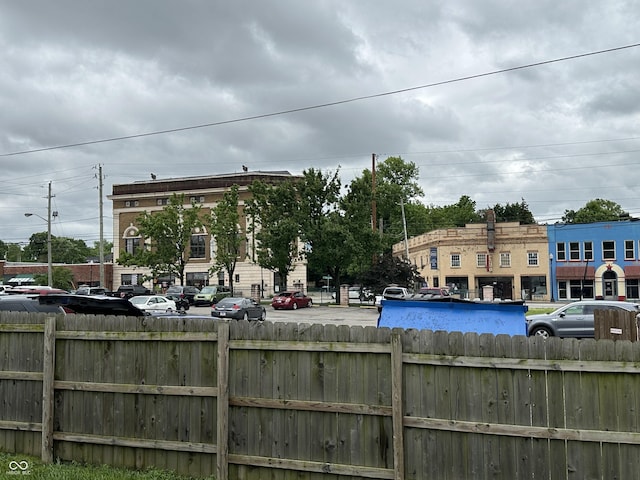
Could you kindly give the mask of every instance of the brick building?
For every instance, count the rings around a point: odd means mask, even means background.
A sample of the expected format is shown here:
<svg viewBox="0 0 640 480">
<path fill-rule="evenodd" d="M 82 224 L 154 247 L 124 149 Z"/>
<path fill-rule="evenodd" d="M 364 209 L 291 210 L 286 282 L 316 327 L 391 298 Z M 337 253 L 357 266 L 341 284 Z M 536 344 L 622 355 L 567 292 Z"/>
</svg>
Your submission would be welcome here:
<svg viewBox="0 0 640 480">
<path fill-rule="evenodd" d="M 244 203 L 250 196 L 248 188 L 256 179 L 268 184 L 274 184 L 297 178 L 286 171 L 267 172 L 254 171 L 231 174 L 163 179 L 153 178 L 147 181 L 113 185 L 112 195 L 108 197 L 113 203 L 113 241 L 114 247 L 113 288 L 117 289 L 119 285 L 142 283 L 148 288 L 157 290 L 181 281 L 175 278 L 159 278 L 143 281 L 150 273 L 147 268 L 119 266 L 117 260 L 121 251 L 133 252 L 143 241 L 136 225 L 137 218 L 144 212 L 161 211 L 173 194 L 183 194 L 186 206 L 194 202 L 202 206 L 203 213 L 208 216 L 211 210 L 222 198 L 224 193 L 234 185 L 239 187 L 240 228 L 245 232 L 247 219 L 244 214 Z M 193 232 L 189 253 L 190 257 L 185 269 L 185 284 L 200 287 L 211 284 L 230 285 L 225 271 L 212 276 L 209 270 L 215 257 L 215 247 L 210 234 L 205 227 Z M 280 284 L 276 273 L 261 268 L 256 262 L 253 238 L 249 235 L 249 239 L 242 248 L 234 274 L 234 287 L 237 293 L 249 296 L 256 285 L 266 295 L 274 294 L 274 285 Z M 307 276 L 306 261 L 298 261 L 288 280 L 289 285 L 305 289 Z"/>
<path fill-rule="evenodd" d="M 0 259 L 0 279 L 2 279 L 4 285 L 21 285 L 34 284 L 34 275 L 41 274 L 46 276 L 48 271 L 48 263 L 18 262 L 8 262 Z M 74 286 L 87 285 L 97 286 L 100 282 L 100 266 L 98 262 L 90 262 L 81 264 L 53 264 L 53 268 L 65 268 L 72 271 Z M 113 264 L 110 262 L 104 263 L 105 281 L 105 287 L 110 289 L 113 282 Z"/>
</svg>

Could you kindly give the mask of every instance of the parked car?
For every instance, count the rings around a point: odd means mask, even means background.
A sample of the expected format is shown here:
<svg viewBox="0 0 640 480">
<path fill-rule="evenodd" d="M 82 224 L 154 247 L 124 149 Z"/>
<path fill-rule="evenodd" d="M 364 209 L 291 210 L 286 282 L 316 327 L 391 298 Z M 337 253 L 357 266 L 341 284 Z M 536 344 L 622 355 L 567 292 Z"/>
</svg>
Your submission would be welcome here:
<svg viewBox="0 0 640 480">
<path fill-rule="evenodd" d="M 138 295 L 147 295 L 151 294 L 150 290 L 145 287 L 141 285 L 120 285 L 116 292 L 116 296 L 123 298 L 129 298 Z"/>
<path fill-rule="evenodd" d="M 112 292 L 107 289 L 103 287 L 80 286 L 75 292 L 75 294 L 80 295 L 97 295 L 112 296 Z"/>
<path fill-rule="evenodd" d="M 532 336 L 539 336 L 546 338 L 551 336 L 583 338 L 594 338 L 594 312 L 600 309 L 635 312 L 640 315 L 640 305 L 634 303 L 621 301 L 587 300 L 568 303 L 550 313 L 531 315 L 526 316 L 527 326 L 527 335 Z"/>
<path fill-rule="evenodd" d="M 357 286 L 353 286 L 348 288 L 348 299 L 356 299 L 362 301 L 369 300 L 374 297 L 373 293 L 370 289 L 363 287 Z"/>
<path fill-rule="evenodd" d="M 280 293 L 273 297 L 271 305 L 274 309 L 292 309 L 294 310 L 301 307 L 312 307 L 312 299 L 299 290 L 295 290 L 293 291 L 285 291 Z"/>
<path fill-rule="evenodd" d="M 419 296 L 423 297 L 422 299 L 432 298 L 436 298 L 449 297 L 451 296 L 450 292 L 448 288 L 440 287 L 422 287 L 415 296 Z"/>
<path fill-rule="evenodd" d="M 139 295 L 130 298 L 129 302 L 136 307 L 145 312 L 172 312 L 177 310 L 176 302 L 164 296 L 158 295 Z"/>
<path fill-rule="evenodd" d="M 48 295 L 42 295 L 36 298 L 41 305 L 62 307 L 68 313 L 72 313 L 92 315 L 110 315 L 133 316 L 140 317 L 146 314 L 129 302 L 127 298 L 105 296 L 89 295 L 63 294 L 50 294 Z"/>
<path fill-rule="evenodd" d="M 195 306 L 204 305 L 210 306 L 216 303 L 223 298 L 231 296 L 231 291 L 229 287 L 220 285 L 212 285 L 208 286 L 204 286 L 194 297 L 194 301 L 193 302 Z"/>
<path fill-rule="evenodd" d="M 256 301 L 250 298 L 240 297 L 225 297 L 212 306 L 211 316 L 218 318 L 226 318 L 250 320 L 257 320 L 264 321 L 266 318 L 266 309 Z"/>
<path fill-rule="evenodd" d="M 166 297 L 173 300 L 177 303 L 181 300 L 186 300 L 188 303 L 188 305 L 193 305 L 195 296 L 201 291 L 197 287 L 193 286 L 186 286 L 174 285 L 169 287 L 165 293 Z"/>
<path fill-rule="evenodd" d="M 15 294 L 13 295 L 4 295 L 0 297 L 0 311 L 28 312 L 41 313 L 54 313 L 59 314 L 72 313 L 74 312 L 69 312 L 59 305 L 40 304 L 38 297 L 39 296 Z"/>
<path fill-rule="evenodd" d="M 382 311 L 382 299 L 403 299 L 407 298 L 410 294 L 407 288 L 395 285 L 391 285 L 386 287 L 383 291 L 382 295 L 377 295 L 375 298 L 375 304 L 379 313 Z"/>
</svg>

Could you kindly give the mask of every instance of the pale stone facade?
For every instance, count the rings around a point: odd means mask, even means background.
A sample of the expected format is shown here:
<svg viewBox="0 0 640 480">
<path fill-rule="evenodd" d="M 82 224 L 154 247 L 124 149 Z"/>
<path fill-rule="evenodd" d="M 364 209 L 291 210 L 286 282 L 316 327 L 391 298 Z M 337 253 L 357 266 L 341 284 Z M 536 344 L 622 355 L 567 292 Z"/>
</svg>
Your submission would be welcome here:
<svg viewBox="0 0 640 480">
<path fill-rule="evenodd" d="M 408 249 L 410 263 L 415 264 L 429 286 L 450 286 L 463 298 L 530 300 L 541 300 L 546 301 L 550 299 L 549 278 L 550 266 L 549 261 L 547 228 L 543 225 L 521 225 L 517 223 L 488 223 L 482 224 L 468 224 L 463 228 L 450 228 L 437 230 L 420 235 L 394 245 L 393 254 L 397 257 L 405 257 Z"/>
<path fill-rule="evenodd" d="M 113 289 L 115 290 L 122 284 L 140 283 L 139 278 L 150 273 L 146 268 L 120 266 L 117 261 L 120 252 L 140 246 L 141 241 L 136 225 L 136 220 L 143 211 L 152 212 L 162 210 L 172 194 L 184 194 L 186 204 L 190 205 L 192 200 L 201 205 L 203 212 L 208 215 L 213 207 L 221 200 L 224 193 L 234 185 L 238 185 L 240 197 L 240 226 L 245 231 L 247 219 L 244 214 L 243 204 L 249 197 L 248 187 L 256 180 L 271 184 L 295 178 L 288 172 L 244 172 L 235 174 L 195 177 L 156 179 L 125 184 L 113 185 L 113 193 L 108 197 L 113 203 L 113 248 L 114 252 L 113 275 Z M 261 288 L 265 297 L 272 295 L 276 289 L 277 278 L 273 271 L 261 268 L 255 261 L 254 240 L 250 236 L 242 249 L 234 274 L 234 290 L 237 295 L 251 296 L 256 287 Z M 193 235 L 202 237 L 198 253 L 192 253 L 185 269 L 185 284 L 199 287 L 210 284 L 229 285 L 229 279 L 226 273 L 212 276 L 209 272 L 215 253 L 215 246 L 212 238 L 205 229 L 195 231 Z M 306 290 L 307 272 L 306 261 L 298 260 L 288 279 L 288 287 Z M 160 278 L 144 282 L 144 285 L 153 290 L 160 290 L 170 283 L 180 284 L 179 279 Z"/>
</svg>

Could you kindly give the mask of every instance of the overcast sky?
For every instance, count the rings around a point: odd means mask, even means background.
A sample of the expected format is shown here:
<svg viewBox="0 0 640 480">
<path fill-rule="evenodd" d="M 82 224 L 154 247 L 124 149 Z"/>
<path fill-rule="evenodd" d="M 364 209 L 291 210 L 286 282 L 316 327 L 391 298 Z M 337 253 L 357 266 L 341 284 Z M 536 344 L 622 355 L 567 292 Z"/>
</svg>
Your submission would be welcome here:
<svg viewBox="0 0 640 480">
<path fill-rule="evenodd" d="M 466 194 L 481 208 L 525 200 L 539 223 L 558 222 L 567 208 L 577 210 L 594 197 L 615 201 L 634 216 L 640 216 L 640 47 L 620 48 L 640 43 L 640 1 L 529 0 L 399 1 L 290 0 L 217 2 L 202 0 L 161 1 L 0 0 L 0 160 L 3 166 L 0 193 L 0 240 L 25 243 L 34 232 L 46 231 L 46 221 L 36 217 L 24 218 L 25 211 L 47 217 L 47 184 L 52 183 L 53 235 L 84 239 L 91 247 L 99 238 L 98 164 L 104 169 L 104 237 L 112 239 L 111 185 L 147 180 L 153 172 L 159 179 L 240 172 L 245 164 L 252 170 L 287 170 L 296 175 L 311 167 L 333 172 L 339 168 L 343 185 L 371 167 L 371 155 L 400 157 L 419 166 L 424 205 L 453 205 Z M 612 49 L 616 50 L 499 73 L 494 72 Z M 104 142 L 98 141 L 130 136 L 136 138 Z"/>
</svg>

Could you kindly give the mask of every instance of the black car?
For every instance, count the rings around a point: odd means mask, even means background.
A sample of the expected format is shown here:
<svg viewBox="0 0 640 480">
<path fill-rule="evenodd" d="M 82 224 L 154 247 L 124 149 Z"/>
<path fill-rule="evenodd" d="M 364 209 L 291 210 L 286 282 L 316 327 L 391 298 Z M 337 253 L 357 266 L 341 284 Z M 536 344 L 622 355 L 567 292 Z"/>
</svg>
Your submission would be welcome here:
<svg viewBox="0 0 640 480">
<path fill-rule="evenodd" d="M 175 301 L 177 306 L 181 300 L 186 300 L 188 303 L 188 305 L 193 305 L 195 296 L 201 291 L 198 288 L 193 286 L 179 286 L 170 286 L 165 293 L 165 296 Z"/>
<path fill-rule="evenodd" d="M 151 293 L 149 289 L 141 285 L 120 285 L 116 292 L 116 296 L 123 298 L 130 298 L 134 296 L 141 295 L 147 295 Z"/>
<path fill-rule="evenodd" d="M 240 320 L 259 320 L 264 321 L 266 318 L 266 308 L 256 301 L 250 298 L 236 297 L 227 297 L 222 299 L 212 306 L 211 316 L 218 318 L 230 318 Z"/>
<path fill-rule="evenodd" d="M 51 313 L 64 314 L 68 312 L 61 305 L 41 304 L 38 299 L 38 296 L 30 295 L 17 295 L 12 295 L 0 296 L 0 311 L 12 311 L 42 313 Z"/>
<path fill-rule="evenodd" d="M 112 297 L 95 295 L 54 294 L 38 296 L 37 300 L 41 307 L 55 307 L 62 308 L 68 313 L 95 315 L 110 315 L 133 316 L 139 317 L 147 315 L 143 311 L 131 304 L 127 298 Z"/>
</svg>

